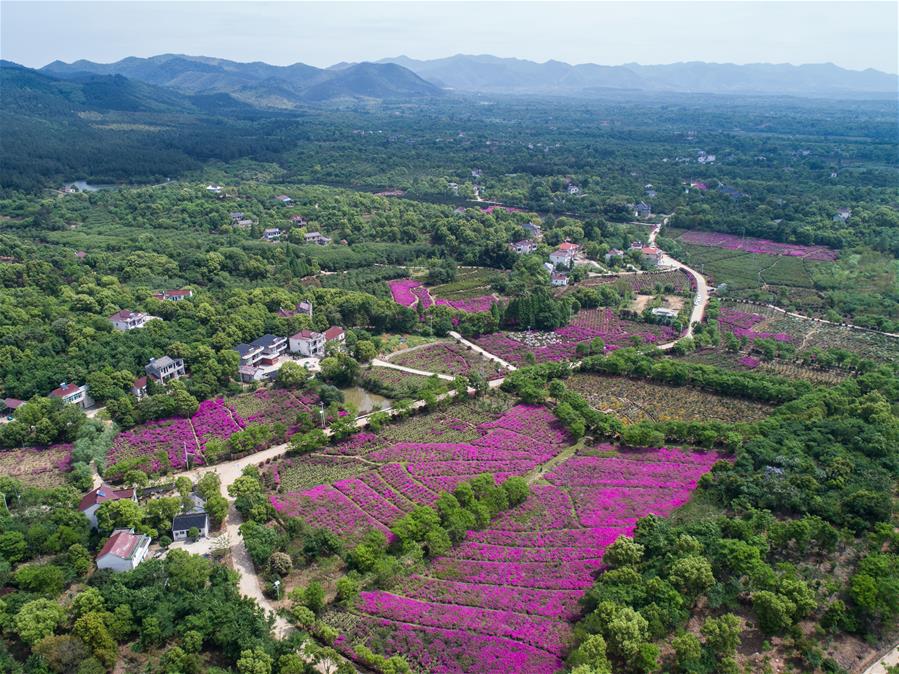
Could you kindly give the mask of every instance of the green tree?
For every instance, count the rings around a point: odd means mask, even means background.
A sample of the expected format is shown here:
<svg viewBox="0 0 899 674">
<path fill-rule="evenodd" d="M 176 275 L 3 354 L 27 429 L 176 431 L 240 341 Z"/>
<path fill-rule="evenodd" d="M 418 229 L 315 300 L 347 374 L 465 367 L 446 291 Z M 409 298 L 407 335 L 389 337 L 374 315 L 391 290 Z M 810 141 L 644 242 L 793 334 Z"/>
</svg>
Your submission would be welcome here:
<svg viewBox="0 0 899 674">
<path fill-rule="evenodd" d="M 65 612 L 59 604 L 49 599 L 37 599 L 24 604 L 16 615 L 13 622 L 15 631 L 23 641 L 29 644 L 34 644 L 45 637 L 52 635 L 65 619 Z"/>
<path fill-rule="evenodd" d="M 639 564 L 643 557 L 644 551 L 644 547 L 626 536 L 619 536 L 606 550 L 602 560 L 611 568 L 616 568 L 624 566 L 631 566 Z"/>
<path fill-rule="evenodd" d="M 128 498 L 103 502 L 96 511 L 98 529 L 101 534 L 108 535 L 114 530 L 119 528 L 132 529 L 139 529 L 144 517 L 144 511 L 138 504 Z"/>
<path fill-rule="evenodd" d="M 706 558 L 698 555 L 689 555 L 675 561 L 672 565 L 669 575 L 669 581 L 693 601 L 700 595 L 712 587 L 715 582 L 711 564 Z"/>
<path fill-rule="evenodd" d="M 242 650 L 236 664 L 237 669 L 240 674 L 271 674 L 272 668 L 272 658 L 265 651 L 258 649 Z"/>
</svg>

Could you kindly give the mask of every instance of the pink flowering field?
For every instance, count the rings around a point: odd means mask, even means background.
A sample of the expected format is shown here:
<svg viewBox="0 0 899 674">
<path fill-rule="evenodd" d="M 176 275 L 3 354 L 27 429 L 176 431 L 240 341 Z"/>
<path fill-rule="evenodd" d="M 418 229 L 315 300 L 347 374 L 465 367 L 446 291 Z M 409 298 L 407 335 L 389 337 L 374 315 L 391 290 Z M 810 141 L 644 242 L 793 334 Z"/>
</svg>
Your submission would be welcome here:
<svg viewBox="0 0 899 674">
<path fill-rule="evenodd" d="M 172 418 L 146 423 L 119 434 L 107 454 L 107 466 L 112 466 L 125 459 L 145 457 L 142 469 L 149 473 L 163 473 L 186 468 L 188 460 L 191 466 L 202 465 L 207 442 L 213 438 L 224 440 L 251 423 L 273 424 L 282 423 L 287 429 L 288 437 L 296 430 L 296 417 L 299 412 L 317 413 L 318 397 L 309 392 L 294 392 L 278 389 L 261 389 L 253 393 L 243 394 L 227 400 L 220 398 L 203 401 L 190 419 Z"/>
<path fill-rule="evenodd" d="M 542 406 L 518 405 L 477 424 L 440 414 L 447 434 L 439 435 L 431 431 L 401 442 L 370 434 L 359 434 L 327 450 L 327 455 L 293 459 L 289 470 L 277 466 L 279 490 L 270 499 L 279 512 L 302 517 L 313 526 L 324 526 L 348 540 L 357 539 L 373 527 L 388 533 L 392 523 L 417 504 L 432 505 L 441 491 L 451 491 L 461 482 L 483 473 L 490 473 L 502 480 L 509 476 L 526 474 L 558 454 L 567 442 L 567 435 L 552 413 Z M 292 490 L 291 485 L 304 479 L 298 476 L 314 471 L 324 472 L 323 461 L 330 456 L 334 466 L 345 466 L 348 459 L 357 460 L 357 475 L 305 489 Z"/>
<path fill-rule="evenodd" d="M 471 313 L 489 311 L 495 299 L 488 295 L 464 299 L 449 300 L 441 298 L 434 300 L 422 282 L 411 279 L 400 279 L 387 282 L 394 301 L 406 307 L 414 307 L 420 303 L 421 309 L 427 309 L 434 305 L 448 306 L 459 311 Z"/>
<path fill-rule="evenodd" d="M 642 343 L 662 344 L 677 339 L 678 332 L 670 327 L 642 323 L 620 318 L 607 308 L 581 310 L 568 325 L 549 333 L 541 332 L 494 333 L 477 337 L 472 341 L 487 351 L 507 361 L 517 365 L 523 363 L 528 352 L 533 353 L 537 362 L 568 360 L 574 358 L 577 344 L 599 337 L 604 341 L 608 350 L 630 345 L 632 340 L 637 339 Z"/>
<path fill-rule="evenodd" d="M 511 671 L 547 674 L 560 670 L 572 639 L 570 623 L 580 617 L 579 601 L 601 568 L 603 551 L 620 535 L 630 535 L 638 519 L 651 513 L 665 517 L 688 500 L 699 479 L 720 458 L 714 453 L 695 453 L 674 449 L 619 450 L 603 444 L 602 456 L 578 455 L 564 461 L 532 487 L 527 502 L 498 516 L 485 531 L 469 531 L 466 539 L 445 556 L 433 560 L 424 575 L 412 575 L 391 591 L 363 591 L 352 621 L 343 622 L 346 631 L 335 644 L 351 657 L 353 643 L 363 642 L 383 655 L 403 654 L 415 668 L 437 674 Z"/>
<path fill-rule="evenodd" d="M 783 333 L 776 333 L 753 330 L 754 326 L 766 320 L 764 316 L 758 314 L 746 312 L 726 307 L 721 307 L 718 320 L 721 331 L 726 333 L 730 332 L 739 338 L 745 337 L 752 341 L 763 338 L 773 339 L 782 342 L 791 341 L 790 335 Z"/>
<path fill-rule="evenodd" d="M 746 238 L 730 234 L 694 231 L 687 231 L 679 238 L 682 242 L 695 245 L 721 248 L 729 250 L 737 250 L 749 253 L 797 257 L 819 261 L 831 261 L 837 259 L 837 252 L 824 246 L 780 243 L 764 239 Z"/>
</svg>

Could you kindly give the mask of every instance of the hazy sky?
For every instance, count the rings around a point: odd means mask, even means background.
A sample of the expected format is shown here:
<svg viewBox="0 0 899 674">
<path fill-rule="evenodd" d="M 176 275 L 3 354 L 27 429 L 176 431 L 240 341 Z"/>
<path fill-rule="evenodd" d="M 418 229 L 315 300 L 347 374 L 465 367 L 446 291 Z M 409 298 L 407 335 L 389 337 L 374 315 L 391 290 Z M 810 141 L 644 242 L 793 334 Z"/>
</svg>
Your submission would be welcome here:
<svg viewBox="0 0 899 674">
<path fill-rule="evenodd" d="M 373 60 L 403 54 L 417 58 L 437 58 L 459 53 L 487 53 L 542 61 L 554 59 L 575 63 L 589 62 L 612 65 L 630 62 L 653 64 L 692 60 L 722 62 L 833 63 L 852 69 L 876 68 L 896 74 L 899 57 L 899 3 L 893 2 L 395 2 L 173 2 L 54 2 L 0 0 L 0 55 L 33 68 L 57 59 L 68 61 L 84 58 L 101 62 L 171 52 L 283 64 L 299 61 L 322 67 L 341 61 Z"/>
</svg>

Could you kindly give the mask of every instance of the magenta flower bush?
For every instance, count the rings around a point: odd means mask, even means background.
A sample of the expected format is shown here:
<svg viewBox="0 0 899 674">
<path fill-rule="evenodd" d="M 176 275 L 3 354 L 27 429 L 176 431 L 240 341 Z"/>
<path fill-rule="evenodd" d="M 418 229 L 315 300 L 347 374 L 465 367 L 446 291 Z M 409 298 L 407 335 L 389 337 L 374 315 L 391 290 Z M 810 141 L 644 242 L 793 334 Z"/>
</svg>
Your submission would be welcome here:
<svg viewBox="0 0 899 674">
<path fill-rule="evenodd" d="M 241 428 L 221 398 L 201 402 L 196 413 L 191 418 L 191 423 L 198 439 L 201 452 L 205 451 L 206 445 L 209 439 L 214 438 L 225 440 Z"/>
<path fill-rule="evenodd" d="M 462 312 L 470 313 L 489 312 L 496 299 L 488 295 L 464 299 L 456 300 L 450 300 L 438 298 L 435 304 L 447 306 Z"/>
<path fill-rule="evenodd" d="M 70 472 L 72 464 L 72 453 L 74 446 L 68 442 L 46 446 L 36 447 L 25 447 L 0 451 L 0 475 L 17 479 L 30 486 L 46 488 L 63 485 L 65 481 L 64 474 Z"/>
<path fill-rule="evenodd" d="M 167 472 L 169 468 L 178 470 L 186 466 L 186 456 L 190 456 L 193 462 L 198 456 L 199 445 L 190 420 L 182 418 L 171 418 L 147 423 L 119 434 L 107 454 L 106 460 L 107 466 L 113 466 L 123 460 L 138 457 L 145 457 L 145 461 L 142 465 L 143 469 L 151 473 Z"/>
<path fill-rule="evenodd" d="M 389 358 L 393 363 L 419 370 L 454 375 L 467 375 L 474 371 L 483 375 L 486 379 L 490 380 L 502 377 L 507 372 L 494 362 L 487 360 L 478 354 L 455 342 L 438 342 L 394 354 Z"/>
<path fill-rule="evenodd" d="M 738 359 L 739 364 L 749 369 L 753 369 L 757 368 L 760 364 L 759 359 L 751 356 L 744 356 Z"/>
<path fill-rule="evenodd" d="M 837 252 L 824 246 L 780 243 L 764 239 L 746 238 L 730 234 L 693 231 L 688 231 L 681 236 L 680 241 L 689 244 L 721 248 L 729 250 L 740 250 L 748 253 L 785 256 L 800 257 L 817 261 L 831 261 L 837 259 Z"/>
</svg>

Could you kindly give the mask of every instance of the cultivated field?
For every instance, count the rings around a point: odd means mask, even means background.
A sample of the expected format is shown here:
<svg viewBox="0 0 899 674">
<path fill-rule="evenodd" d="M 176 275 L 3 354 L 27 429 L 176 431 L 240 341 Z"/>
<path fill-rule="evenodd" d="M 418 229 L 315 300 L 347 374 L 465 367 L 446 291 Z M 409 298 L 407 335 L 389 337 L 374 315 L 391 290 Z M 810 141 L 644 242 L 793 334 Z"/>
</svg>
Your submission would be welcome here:
<svg viewBox="0 0 899 674">
<path fill-rule="evenodd" d="M 688 387 L 671 387 L 643 381 L 585 373 L 578 373 L 566 380 L 566 386 L 580 394 L 596 409 L 614 414 L 629 423 L 647 420 L 660 421 L 674 420 L 689 421 L 704 421 L 713 419 L 728 422 L 749 422 L 766 417 L 773 410 L 770 406 L 741 399 L 726 397 Z"/>
<path fill-rule="evenodd" d="M 467 349 L 454 341 L 445 341 L 430 345 L 396 353 L 389 357 L 390 362 L 415 369 L 452 375 L 468 375 L 473 372 L 478 373 L 490 380 L 504 376 L 505 371 L 494 363 Z"/>
<path fill-rule="evenodd" d="M 72 462 L 71 456 L 73 445 L 69 444 L 57 444 L 42 448 L 23 448 L 0 451 L 0 476 L 14 478 L 29 486 L 45 488 L 60 486 L 64 484 Z"/>
</svg>

